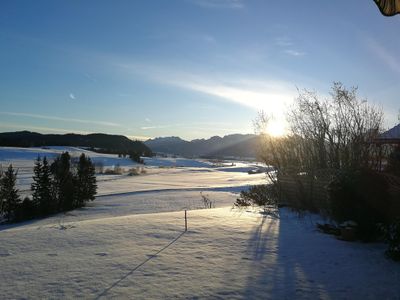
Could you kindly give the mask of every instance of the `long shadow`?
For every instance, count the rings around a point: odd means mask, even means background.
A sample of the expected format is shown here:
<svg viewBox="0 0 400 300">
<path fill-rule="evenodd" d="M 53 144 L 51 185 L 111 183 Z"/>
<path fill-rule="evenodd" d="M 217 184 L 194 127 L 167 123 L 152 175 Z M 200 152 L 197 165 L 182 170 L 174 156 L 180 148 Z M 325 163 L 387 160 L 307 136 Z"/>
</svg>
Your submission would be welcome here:
<svg viewBox="0 0 400 300">
<path fill-rule="evenodd" d="M 262 260 L 264 256 L 268 251 L 268 244 L 270 241 L 270 237 L 268 233 L 272 230 L 275 224 L 276 220 L 274 219 L 270 219 L 267 215 L 263 214 L 261 219 L 261 223 L 257 227 L 249 240 L 249 243 L 247 249 L 247 253 L 252 253 L 252 260 L 257 261 Z M 270 221 L 266 223 L 267 219 Z"/>
<path fill-rule="evenodd" d="M 104 296 L 112 289 L 118 285 L 118 284 L 131 275 L 137 270 L 159 254 L 163 251 L 165 250 L 173 244 L 184 235 L 186 231 L 181 232 L 176 238 L 155 253 L 151 255 L 145 260 L 136 266 L 126 274 L 119 279 L 101 293 L 94 299 L 99 299 Z"/>
<path fill-rule="evenodd" d="M 268 219 L 263 218 L 260 224 L 254 231 L 249 240 L 248 249 L 248 253 L 252 253 L 252 262 L 250 266 L 250 273 L 247 279 L 246 285 L 242 292 L 245 298 L 252 299 L 318 299 L 331 297 L 331 291 L 326 289 L 326 285 L 329 284 L 326 278 L 319 278 L 318 265 L 326 254 L 322 254 L 309 246 L 307 236 L 312 234 L 302 227 L 299 220 L 287 215 L 281 214 L 280 220 Z M 341 294 L 341 296 L 346 296 L 346 294 Z"/>
</svg>

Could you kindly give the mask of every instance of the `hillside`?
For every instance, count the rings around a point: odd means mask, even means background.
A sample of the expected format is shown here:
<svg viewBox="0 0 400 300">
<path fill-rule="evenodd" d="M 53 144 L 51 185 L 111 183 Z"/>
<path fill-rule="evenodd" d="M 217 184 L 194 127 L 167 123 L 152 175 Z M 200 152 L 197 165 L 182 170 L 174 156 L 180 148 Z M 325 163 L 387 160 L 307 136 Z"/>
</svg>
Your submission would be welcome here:
<svg viewBox="0 0 400 300">
<path fill-rule="evenodd" d="M 256 149 L 258 140 L 258 136 L 251 134 L 233 134 L 222 137 L 214 136 L 208 139 L 198 139 L 190 141 L 186 141 L 178 137 L 162 137 L 148 140 L 144 143 L 154 152 L 165 153 L 193 157 L 214 157 L 218 158 L 229 157 L 256 157 Z"/>
<path fill-rule="evenodd" d="M 122 135 L 113 135 L 97 133 L 85 135 L 75 134 L 66 134 L 62 135 L 58 134 L 42 134 L 34 132 L 24 131 L 12 132 L 0 133 L 0 146 L 19 147 L 33 147 L 56 146 L 66 146 L 85 147 L 93 149 L 99 152 L 110 153 L 114 153 L 116 154 L 121 153 L 136 152 L 142 155 L 147 156 L 151 155 L 151 151 L 142 141 L 133 141 Z"/>
</svg>

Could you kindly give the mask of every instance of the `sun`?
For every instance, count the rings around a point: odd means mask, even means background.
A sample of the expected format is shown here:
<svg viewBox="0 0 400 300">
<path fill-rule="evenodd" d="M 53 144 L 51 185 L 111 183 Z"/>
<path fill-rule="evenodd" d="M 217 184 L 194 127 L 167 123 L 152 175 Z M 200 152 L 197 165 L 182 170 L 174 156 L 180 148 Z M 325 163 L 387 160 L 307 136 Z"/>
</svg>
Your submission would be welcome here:
<svg viewBox="0 0 400 300">
<path fill-rule="evenodd" d="M 274 137 L 278 137 L 283 136 L 286 132 L 286 127 L 284 123 L 285 122 L 275 121 L 271 121 L 268 125 L 266 130 L 268 134 L 269 134 Z"/>
</svg>

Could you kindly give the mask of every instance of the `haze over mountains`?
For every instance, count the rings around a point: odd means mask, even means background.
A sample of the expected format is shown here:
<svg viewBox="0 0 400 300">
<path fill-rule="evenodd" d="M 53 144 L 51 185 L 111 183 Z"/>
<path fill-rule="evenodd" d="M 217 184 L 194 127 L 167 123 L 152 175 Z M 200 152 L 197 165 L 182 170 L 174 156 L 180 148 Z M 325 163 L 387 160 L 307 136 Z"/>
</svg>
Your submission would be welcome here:
<svg viewBox="0 0 400 300">
<path fill-rule="evenodd" d="M 226 157 L 231 157 L 252 158 L 256 157 L 256 153 L 258 138 L 258 136 L 253 134 L 233 134 L 222 137 L 214 136 L 208 139 L 196 139 L 191 141 L 187 141 L 177 137 L 162 137 L 148 140 L 144 143 L 154 152 L 172 154 L 189 157 L 217 157 L 221 158 Z"/>
</svg>

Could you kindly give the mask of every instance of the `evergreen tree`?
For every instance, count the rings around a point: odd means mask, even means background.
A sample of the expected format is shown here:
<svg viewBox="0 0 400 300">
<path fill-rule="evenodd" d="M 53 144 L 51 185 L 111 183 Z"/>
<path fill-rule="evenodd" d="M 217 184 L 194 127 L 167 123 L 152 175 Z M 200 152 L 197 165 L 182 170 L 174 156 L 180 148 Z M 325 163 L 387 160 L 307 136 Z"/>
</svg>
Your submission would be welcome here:
<svg viewBox="0 0 400 300">
<path fill-rule="evenodd" d="M 33 204 L 35 207 L 39 207 L 40 199 L 40 182 L 42 171 L 42 164 L 40 156 L 38 156 L 35 162 L 34 168 L 33 171 L 33 178 L 32 176 L 33 181 L 31 184 L 32 198 Z"/>
<path fill-rule="evenodd" d="M 21 200 L 18 194 L 18 190 L 15 187 L 17 174 L 14 170 L 11 164 L 10 164 L 7 170 L 4 174 L 1 179 L 0 189 L 0 193 L 2 200 L 2 210 L 6 217 L 8 221 L 12 220 L 17 209 L 19 204 L 20 204 Z"/>
<path fill-rule="evenodd" d="M 54 193 L 56 197 L 57 201 L 57 209 L 60 211 L 64 211 L 72 209 L 74 205 L 74 177 L 71 171 L 71 167 L 70 156 L 68 152 L 64 152 L 61 156 L 57 157 L 51 166 L 51 172 L 53 175 L 53 183 Z"/>
<path fill-rule="evenodd" d="M 135 162 L 136 162 L 143 164 L 144 162 L 142 158 L 141 160 L 141 156 L 140 153 L 132 151 L 130 152 L 129 153 L 129 158 Z"/>
<path fill-rule="evenodd" d="M 49 165 L 46 157 L 43 158 L 43 163 L 39 156 L 35 163 L 33 181 L 31 185 L 33 204 L 37 208 L 39 213 L 43 215 L 46 215 L 55 211 L 56 207 L 54 205 L 52 194 L 51 178 L 51 174 Z"/>
<path fill-rule="evenodd" d="M 52 182 L 50 166 L 49 165 L 46 157 L 44 157 L 43 160 L 42 164 L 41 177 L 40 184 L 41 188 L 40 197 L 41 197 L 40 206 L 42 213 L 47 214 L 55 212 L 56 208 L 53 197 L 52 190 Z"/>
<path fill-rule="evenodd" d="M 95 195 L 97 191 L 97 188 L 95 172 L 95 166 L 91 161 L 89 157 L 87 157 L 82 153 L 79 159 L 77 168 L 76 185 L 77 192 L 76 193 L 76 207 L 80 207 L 84 206 L 87 201 L 92 201 L 95 199 Z"/>
</svg>

